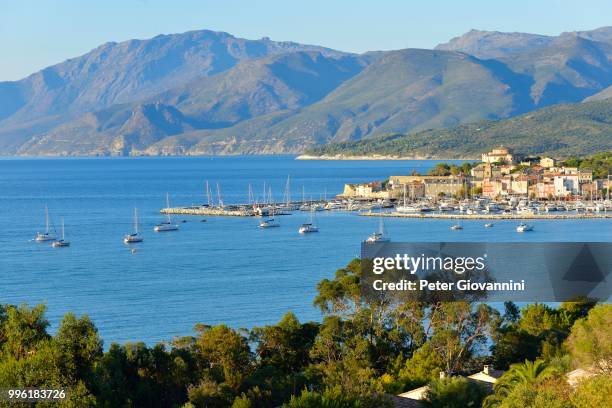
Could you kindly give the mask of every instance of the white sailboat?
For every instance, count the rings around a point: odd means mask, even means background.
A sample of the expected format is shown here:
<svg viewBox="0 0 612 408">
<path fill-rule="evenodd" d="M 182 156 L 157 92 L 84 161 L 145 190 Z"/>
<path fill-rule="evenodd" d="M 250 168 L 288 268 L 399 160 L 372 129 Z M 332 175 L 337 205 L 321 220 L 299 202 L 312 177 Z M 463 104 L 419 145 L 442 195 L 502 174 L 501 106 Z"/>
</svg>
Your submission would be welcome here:
<svg viewBox="0 0 612 408">
<path fill-rule="evenodd" d="M 134 232 L 131 234 L 125 235 L 124 239 L 124 243 L 126 244 L 143 242 L 143 237 L 139 234 L 138 223 L 138 212 L 137 208 L 134 208 Z"/>
<path fill-rule="evenodd" d="M 516 227 L 517 232 L 528 232 L 533 231 L 534 227 L 532 225 L 523 223 L 521 223 Z"/>
<path fill-rule="evenodd" d="M 403 204 L 401 205 L 397 205 L 396 207 L 396 211 L 402 213 L 419 213 L 422 211 L 421 207 L 420 207 L 416 205 L 411 205 L 407 204 L 406 192 L 407 188 L 405 184 L 404 183 L 403 196 Z M 414 197 L 412 197 L 412 201 L 414 201 Z"/>
<path fill-rule="evenodd" d="M 65 240 L 65 232 L 64 225 L 64 221 L 62 218 L 62 238 L 59 240 L 53 242 L 52 245 L 54 247 L 66 247 L 70 246 L 70 242 Z"/>
<path fill-rule="evenodd" d="M 272 202 L 271 207 L 271 218 L 268 218 L 263 220 L 259 223 L 259 227 L 262 228 L 267 228 L 280 227 L 280 223 L 274 219 L 275 211 L 275 207 L 276 207 L 274 202 Z"/>
<path fill-rule="evenodd" d="M 298 232 L 301 234 L 317 232 L 319 231 L 318 227 L 314 224 L 314 209 L 311 209 L 310 214 L 310 221 L 309 223 L 305 223 L 300 226 Z"/>
<path fill-rule="evenodd" d="M 38 231 L 34 240 L 38 242 L 53 241 L 57 239 L 55 230 L 54 228 L 52 232 L 50 226 L 50 220 L 48 208 L 49 207 L 45 206 L 45 232 L 42 233 Z"/>
<path fill-rule="evenodd" d="M 390 239 L 384 235 L 384 222 L 382 216 L 379 221 L 379 231 L 371 234 L 368 237 L 364 242 L 367 243 L 375 243 L 390 242 Z"/>
<path fill-rule="evenodd" d="M 156 232 L 160 232 L 175 231 L 179 229 L 178 225 L 172 223 L 171 219 L 170 214 L 166 214 L 166 221 L 164 221 L 156 225 L 155 224 L 154 231 Z M 169 209 L 170 207 L 169 200 L 169 196 L 170 195 L 166 194 L 166 208 Z"/>
</svg>

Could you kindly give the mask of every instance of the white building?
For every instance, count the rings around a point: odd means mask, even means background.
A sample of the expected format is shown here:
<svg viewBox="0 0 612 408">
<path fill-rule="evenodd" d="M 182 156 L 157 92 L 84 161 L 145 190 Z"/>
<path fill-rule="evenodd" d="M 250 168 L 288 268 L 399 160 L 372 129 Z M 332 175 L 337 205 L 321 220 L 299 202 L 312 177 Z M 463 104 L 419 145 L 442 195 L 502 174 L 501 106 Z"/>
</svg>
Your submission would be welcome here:
<svg viewBox="0 0 612 408">
<path fill-rule="evenodd" d="M 579 175 L 560 175 L 559 176 L 555 176 L 553 181 L 554 185 L 555 196 L 560 197 L 565 197 L 571 195 L 576 195 L 580 193 Z"/>
</svg>

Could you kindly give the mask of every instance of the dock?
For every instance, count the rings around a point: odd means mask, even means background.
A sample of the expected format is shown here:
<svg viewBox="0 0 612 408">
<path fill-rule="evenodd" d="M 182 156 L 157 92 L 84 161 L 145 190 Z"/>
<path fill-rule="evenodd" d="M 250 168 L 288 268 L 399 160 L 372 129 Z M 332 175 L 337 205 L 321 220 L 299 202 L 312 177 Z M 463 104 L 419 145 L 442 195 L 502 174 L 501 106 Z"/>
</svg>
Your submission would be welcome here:
<svg viewBox="0 0 612 408">
<path fill-rule="evenodd" d="M 361 212 L 359 216 L 382 217 L 411 218 L 414 219 L 451 219 L 484 220 L 517 220 L 540 219 L 608 219 L 612 218 L 612 212 L 596 213 L 582 213 L 560 214 L 473 214 L 458 214 L 436 213 L 410 213 L 388 212 Z"/>
</svg>

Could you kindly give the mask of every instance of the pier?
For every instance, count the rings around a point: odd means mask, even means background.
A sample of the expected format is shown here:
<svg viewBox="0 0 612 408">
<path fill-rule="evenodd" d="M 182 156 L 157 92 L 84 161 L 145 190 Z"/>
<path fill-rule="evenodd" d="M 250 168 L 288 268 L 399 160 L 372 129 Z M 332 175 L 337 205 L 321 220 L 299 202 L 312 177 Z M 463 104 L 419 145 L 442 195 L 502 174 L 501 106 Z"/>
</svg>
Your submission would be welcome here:
<svg viewBox="0 0 612 408">
<path fill-rule="evenodd" d="M 298 211 L 304 206 L 310 207 L 313 206 L 323 206 L 328 202 L 321 200 L 301 201 L 283 205 L 279 204 L 274 205 L 268 204 L 261 205 L 245 204 L 234 204 L 222 206 L 198 206 L 162 208 L 159 212 L 163 214 L 180 215 L 209 216 L 245 217 L 264 216 L 270 216 L 273 212 L 275 216 L 290 215 L 292 211 Z"/>
</svg>

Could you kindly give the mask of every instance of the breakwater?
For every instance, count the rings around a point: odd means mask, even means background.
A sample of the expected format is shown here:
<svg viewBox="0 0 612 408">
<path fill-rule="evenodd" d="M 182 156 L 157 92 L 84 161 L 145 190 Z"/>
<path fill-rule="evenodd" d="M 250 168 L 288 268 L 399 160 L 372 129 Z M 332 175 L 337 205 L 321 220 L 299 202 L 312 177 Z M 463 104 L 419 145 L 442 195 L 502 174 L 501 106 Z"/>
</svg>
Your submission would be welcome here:
<svg viewBox="0 0 612 408">
<path fill-rule="evenodd" d="M 164 208 L 159 211 L 163 214 L 182 215 L 207 216 L 224 216 L 247 217 L 254 216 L 256 215 L 254 211 L 246 209 L 232 209 L 214 208 L 200 207 L 196 208 L 184 207 L 177 207 L 173 208 Z"/>
</svg>

